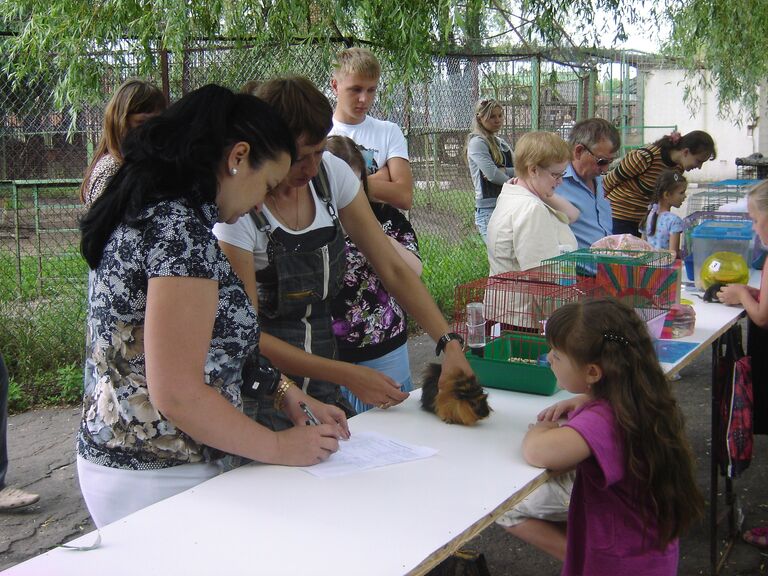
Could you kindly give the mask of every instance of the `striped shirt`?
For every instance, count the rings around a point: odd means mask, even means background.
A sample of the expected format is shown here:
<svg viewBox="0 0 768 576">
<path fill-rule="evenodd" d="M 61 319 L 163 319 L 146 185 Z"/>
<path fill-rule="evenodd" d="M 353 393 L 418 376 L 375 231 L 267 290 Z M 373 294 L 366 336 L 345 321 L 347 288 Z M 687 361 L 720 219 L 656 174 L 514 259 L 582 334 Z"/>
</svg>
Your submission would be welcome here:
<svg viewBox="0 0 768 576">
<path fill-rule="evenodd" d="M 610 201 L 614 219 L 624 220 L 639 223 L 646 215 L 651 204 L 657 178 L 664 169 L 676 169 L 682 173 L 679 167 L 669 159 L 668 155 L 657 144 L 630 151 L 620 162 L 617 166 L 608 173 L 603 180 L 606 196 Z"/>
</svg>

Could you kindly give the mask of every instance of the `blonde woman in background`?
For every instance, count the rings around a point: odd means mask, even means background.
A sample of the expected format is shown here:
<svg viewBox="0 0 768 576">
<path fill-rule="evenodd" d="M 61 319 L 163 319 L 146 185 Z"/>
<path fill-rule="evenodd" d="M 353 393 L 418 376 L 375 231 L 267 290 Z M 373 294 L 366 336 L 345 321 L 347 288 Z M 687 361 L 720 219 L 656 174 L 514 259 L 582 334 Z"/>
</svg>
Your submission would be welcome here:
<svg viewBox="0 0 768 576">
<path fill-rule="evenodd" d="M 81 201 L 88 207 L 104 192 L 108 182 L 123 162 L 121 147 L 123 140 L 128 132 L 164 110 L 167 105 L 165 97 L 158 87 L 148 82 L 135 78 L 124 81 L 112 95 L 105 109 L 102 134 L 90 163 L 86 170 L 80 190 Z"/>
<path fill-rule="evenodd" d="M 515 175 L 512 147 L 497 135 L 503 125 L 504 113 L 501 105 L 496 99 L 481 99 L 476 104 L 472 127 L 467 143 L 467 160 L 475 191 L 475 223 L 483 241 L 487 243 L 487 227 L 503 185 L 508 180 Z"/>
</svg>

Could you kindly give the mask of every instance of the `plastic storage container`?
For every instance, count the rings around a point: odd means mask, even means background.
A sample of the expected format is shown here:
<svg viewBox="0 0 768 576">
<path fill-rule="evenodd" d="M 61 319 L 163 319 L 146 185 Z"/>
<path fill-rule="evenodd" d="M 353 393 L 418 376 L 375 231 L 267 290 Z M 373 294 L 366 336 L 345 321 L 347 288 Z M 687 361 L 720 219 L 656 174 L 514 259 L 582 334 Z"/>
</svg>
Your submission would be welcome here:
<svg viewBox="0 0 768 576">
<path fill-rule="evenodd" d="M 467 359 L 482 386 L 542 395 L 553 395 L 557 390 L 556 378 L 544 357 L 548 350 L 545 337 L 537 335 L 506 332 L 499 337 L 486 344 L 483 357 L 467 353 Z"/>
<path fill-rule="evenodd" d="M 708 220 L 702 222 L 694 228 L 691 234 L 693 253 L 694 282 L 698 289 L 704 289 L 701 279 L 701 269 L 704 262 L 710 255 L 716 252 L 733 252 L 742 256 L 747 263 L 751 262 L 751 252 L 753 236 L 751 221 L 722 221 Z"/>
</svg>

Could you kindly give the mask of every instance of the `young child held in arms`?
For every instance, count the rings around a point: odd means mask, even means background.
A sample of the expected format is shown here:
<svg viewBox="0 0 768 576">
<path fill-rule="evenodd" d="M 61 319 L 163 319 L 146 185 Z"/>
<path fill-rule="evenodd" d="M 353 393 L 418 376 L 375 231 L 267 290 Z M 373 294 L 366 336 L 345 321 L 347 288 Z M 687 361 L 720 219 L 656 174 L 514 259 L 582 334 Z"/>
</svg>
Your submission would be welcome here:
<svg viewBox="0 0 768 576">
<path fill-rule="evenodd" d="M 678 216 L 670 211 L 671 207 L 679 208 L 685 199 L 687 187 L 687 180 L 680 172 L 673 170 L 665 170 L 659 176 L 656 182 L 652 205 L 640 227 L 644 237 L 654 248 L 661 250 L 668 250 L 674 253 L 676 258 L 680 258 L 680 239 L 683 228 L 683 220 Z"/>
<path fill-rule="evenodd" d="M 610 298 L 568 304 L 557 310 L 546 323 L 546 338 L 551 350 L 547 357 L 561 387 L 579 396 L 557 403 L 540 414 L 537 423 L 532 424 L 523 442 L 523 455 L 531 465 L 562 471 L 577 467 L 568 517 L 566 556 L 562 575 L 639 574 L 646 576 L 672 576 L 678 573 L 679 537 L 703 512 L 703 499 L 695 483 L 691 451 L 684 433 L 684 419 L 661 369 L 644 322 L 632 309 Z M 552 539 L 566 539 L 565 529 L 552 529 Z M 558 419 L 567 413 L 568 421 L 558 425 Z"/>
<path fill-rule="evenodd" d="M 763 265 L 760 289 L 741 284 L 731 284 L 724 287 L 718 292 L 717 297 L 721 303 L 732 305 L 742 305 L 751 322 L 749 329 L 749 347 L 752 358 L 752 377 L 755 384 L 764 382 L 767 369 L 765 357 L 758 352 L 766 338 L 765 330 L 768 329 L 768 281 L 766 277 L 768 266 Z M 768 182 L 764 181 L 748 194 L 748 212 L 753 223 L 753 228 L 764 248 L 768 246 Z M 759 526 L 746 531 L 743 536 L 745 541 L 762 548 L 768 548 L 768 526 Z"/>
</svg>

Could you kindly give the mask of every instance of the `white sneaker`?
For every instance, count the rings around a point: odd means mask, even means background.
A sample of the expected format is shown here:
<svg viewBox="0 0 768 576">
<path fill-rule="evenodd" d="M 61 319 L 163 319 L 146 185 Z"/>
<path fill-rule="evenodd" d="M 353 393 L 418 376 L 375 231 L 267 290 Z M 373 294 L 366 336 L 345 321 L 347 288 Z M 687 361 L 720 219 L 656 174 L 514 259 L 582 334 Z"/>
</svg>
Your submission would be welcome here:
<svg viewBox="0 0 768 576">
<path fill-rule="evenodd" d="M 36 503 L 39 499 L 39 495 L 26 492 L 18 488 L 7 486 L 0 491 L 0 511 L 5 511 L 19 509 Z"/>
</svg>

